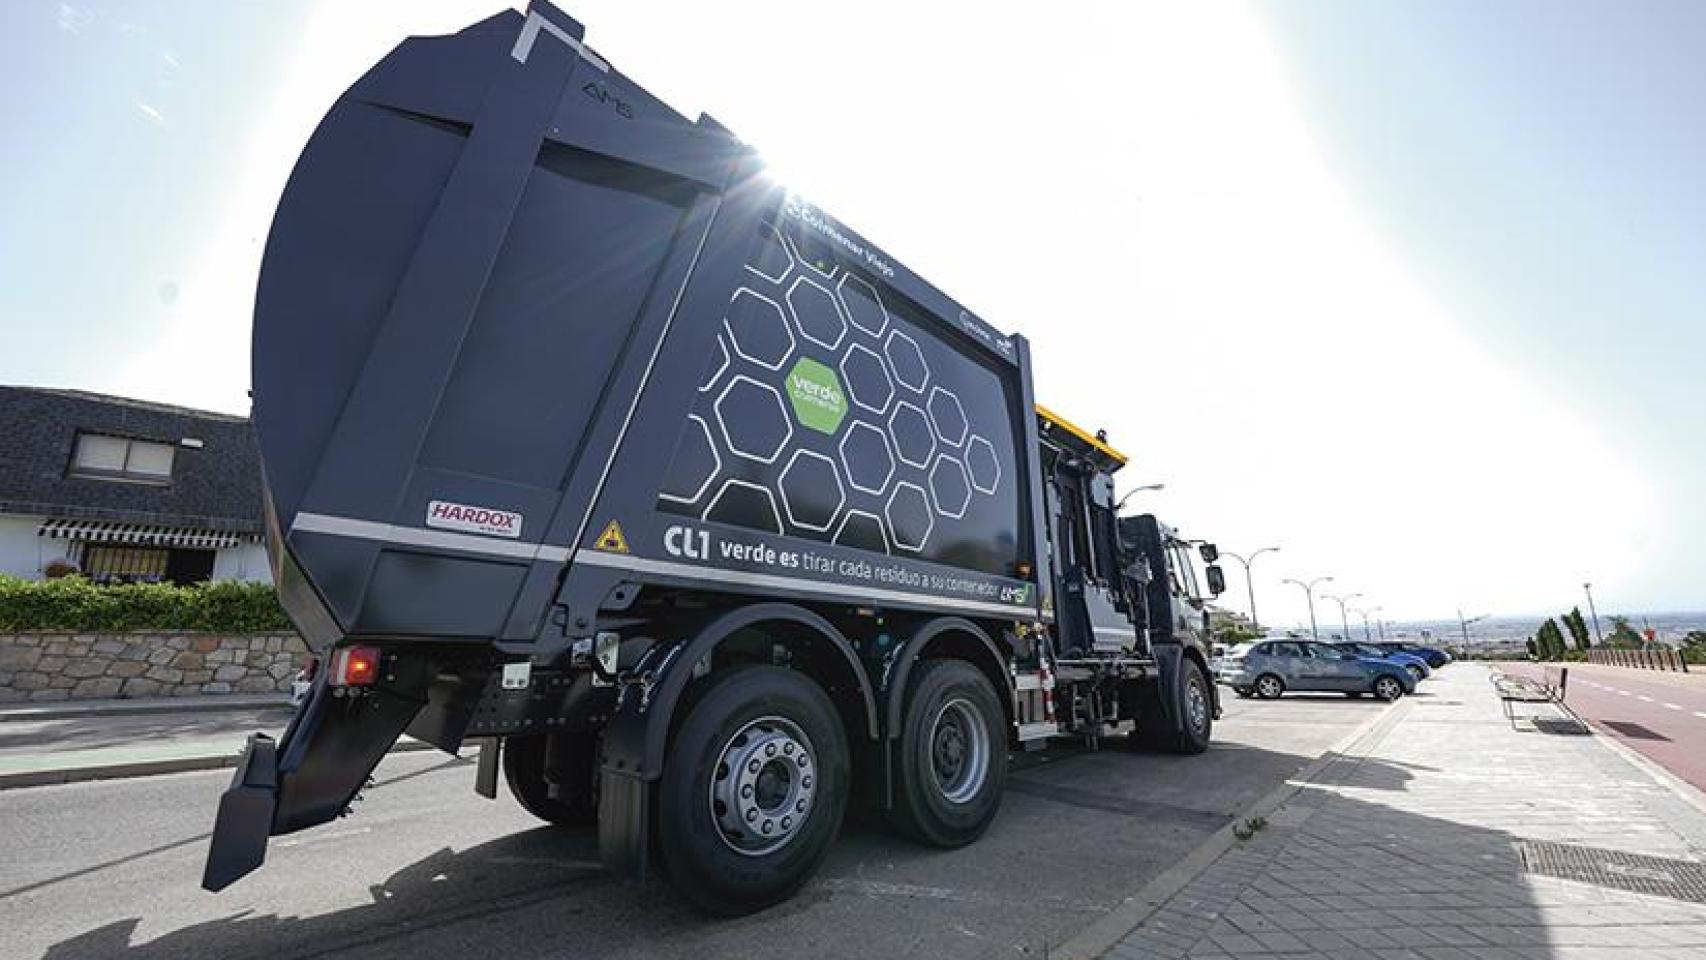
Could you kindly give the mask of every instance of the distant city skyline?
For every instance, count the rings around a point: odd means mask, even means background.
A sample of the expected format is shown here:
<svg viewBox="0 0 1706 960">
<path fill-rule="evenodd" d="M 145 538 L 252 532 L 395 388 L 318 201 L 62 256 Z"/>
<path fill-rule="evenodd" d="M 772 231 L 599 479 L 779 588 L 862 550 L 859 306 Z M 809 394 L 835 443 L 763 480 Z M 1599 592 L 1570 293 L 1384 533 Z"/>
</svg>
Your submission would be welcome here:
<svg viewBox="0 0 1706 960">
<path fill-rule="evenodd" d="M 1327 575 L 1397 618 L 1571 607 L 1588 579 L 1605 610 L 1706 607 L 1699 584 L 1706 561 L 1706 450 L 1697 412 L 1706 409 L 1706 270 L 1706 141 L 1697 107 L 1705 91 L 1706 6 L 1681 3 L 1280 3 L 1120 4 L 996 13 L 984 5 L 867 3 L 857 16 L 764 0 L 737 8 L 562 0 L 594 47 L 686 114 L 705 110 L 762 150 L 779 176 L 996 325 L 1031 338 L 1042 400 L 1132 454 L 1120 490 L 1160 480 L 1168 486 L 1129 503 L 1234 551 L 1283 544 L 1256 568 L 1259 611 L 1276 623 L 1308 618 L 1301 594 L 1280 578 Z M 273 204 L 304 141 L 335 96 L 406 34 L 452 31 L 504 8 L 491 2 L 234 5 L 205 0 L 162 7 L 86 2 L 10 6 L 0 35 L 0 77 L 9 93 L 13 148 L 0 157 L 0 315 L 8 340 L 0 380 L 105 392 L 246 413 L 249 308 Z M 1244 610 L 1243 570 L 1229 563 L 1227 607 Z"/>
</svg>

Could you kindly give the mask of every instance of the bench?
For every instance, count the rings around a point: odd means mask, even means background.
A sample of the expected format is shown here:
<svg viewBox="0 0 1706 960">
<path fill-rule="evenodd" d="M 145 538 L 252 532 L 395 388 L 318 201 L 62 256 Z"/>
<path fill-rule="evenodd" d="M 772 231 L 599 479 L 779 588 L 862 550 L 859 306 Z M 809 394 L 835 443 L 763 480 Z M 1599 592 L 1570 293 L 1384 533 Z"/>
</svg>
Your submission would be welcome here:
<svg viewBox="0 0 1706 960">
<path fill-rule="evenodd" d="M 1504 714 L 1514 729 L 1518 720 L 1513 706 L 1518 703 L 1543 703 L 1556 706 L 1578 725 L 1582 725 L 1580 720 L 1564 701 L 1567 693 L 1568 667 L 1545 667 L 1540 681 L 1522 677 L 1514 677 L 1495 671 L 1490 678 L 1500 698 Z"/>
</svg>

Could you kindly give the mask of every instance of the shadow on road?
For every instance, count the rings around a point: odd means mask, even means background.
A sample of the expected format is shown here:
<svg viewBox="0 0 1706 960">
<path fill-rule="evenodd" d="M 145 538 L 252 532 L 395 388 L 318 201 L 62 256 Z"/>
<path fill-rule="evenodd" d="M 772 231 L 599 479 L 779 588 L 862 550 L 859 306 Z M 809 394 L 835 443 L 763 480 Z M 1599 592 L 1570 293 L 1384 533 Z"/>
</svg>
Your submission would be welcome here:
<svg viewBox="0 0 1706 960">
<path fill-rule="evenodd" d="M 886 957 L 1038 957 L 1137 892 L 1255 800 L 1315 758 L 1271 748 L 1311 722 L 1308 701 L 1269 703 L 1243 717 L 1246 741 L 1220 741 L 1204 756 L 1186 758 L 1133 751 L 1109 741 L 1098 751 L 1067 745 L 1018 758 L 1001 814 L 982 841 L 957 851 L 926 849 L 900 840 L 871 815 L 852 817 L 818 878 L 790 902 L 751 917 L 723 921 L 691 912 L 661 879 L 642 885 L 621 881 L 599 868 L 593 833 L 534 827 L 453 850 L 434 840 L 434 824 L 491 816 L 485 801 L 467 796 L 463 783 L 426 776 L 444 765 L 384 779 L 372 802 L 421 809 L 423 816 L 340 840 L 342 871 L 314 873 L 324 857 L 281 858 L 243 901 L 261 907 L 215 916 L 219 901 L 194 888 L 195 876 L 158 871 L 182 850 L 152 860 L 145 853 L 76 872 L 79 879 L 26 898 L 54 897 L 58 916 L 83 915 L 76 934 L 33 943 L 31 954 L 58 960 L 90 958 L 268 960 L 506 956 L 515 959 L 592 956 L 682 960 Z M 1357 766 L 1358 785 L 1399 792 L 1417 771 L 1396 763 Z M 127 882 L 160 876 L 149 897 L 120 904 L 100 901 L 97 889 L 129 888 L 88 874 L 110 868 Z M 397 850 L 433 850 L 373 885 L 360 880 L 363 857 L 398 864 Z M 1411 830 L 1399 815 L 1370 838 Z M 1378 704 L 1334 698 L 1373 711 Z M 1278 732 L 1259 733 L 1272 719 Z"/>
</svg>

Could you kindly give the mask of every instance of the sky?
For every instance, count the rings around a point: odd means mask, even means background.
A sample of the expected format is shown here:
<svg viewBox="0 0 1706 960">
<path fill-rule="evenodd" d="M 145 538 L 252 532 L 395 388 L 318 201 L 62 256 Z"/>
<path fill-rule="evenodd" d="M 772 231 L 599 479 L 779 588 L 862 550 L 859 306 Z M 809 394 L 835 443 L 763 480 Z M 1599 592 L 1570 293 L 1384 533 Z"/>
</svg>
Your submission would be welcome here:
<svg viewBox="0 0 1706 960">
<path fill-rule="evenodd" d="M 1335 577 L 1321 588 L 1394 620 L 1567 610 L 1591 580 L 1601 612 L 1706 608 L 1706 427 L 1706 180 L 1705 70 L 1706 6 L 1687 2 L 1255 2 L 1007 4 L 864 2 L 855 10 L 759 0 L 738 5 L 587 0 L 566 5 L 600 52 L 686 115 L 708 112 L 764 153 L 775 174 L 998 327 L 1031 339 L 1041 402 L 1108 436 L 1132 457 L 1120 485 L 1167 484 L 1130 502 L 1232 552 L 1280 545 L 1256 562 L 1254 586 L 1263 620 L 1287 627 L 1307 619 L 1303 592 L 1281 578 Z M 502 7 L 461 1 L 91 3 L 9 3 L 0 18 L 0 87 L 10 124 L 0 166 L 0 382 L 72 387 L 245 413 L 253 282 L 274 204 L 300 147 L 337 94 L 405 35 L 451 32 Z M 1247 607 L 1243 569 L 1229 560 L 1227 607 Z M 1323 624 L 1339 617 L 1333 602 L 1317 602 Z"/>
</svg>

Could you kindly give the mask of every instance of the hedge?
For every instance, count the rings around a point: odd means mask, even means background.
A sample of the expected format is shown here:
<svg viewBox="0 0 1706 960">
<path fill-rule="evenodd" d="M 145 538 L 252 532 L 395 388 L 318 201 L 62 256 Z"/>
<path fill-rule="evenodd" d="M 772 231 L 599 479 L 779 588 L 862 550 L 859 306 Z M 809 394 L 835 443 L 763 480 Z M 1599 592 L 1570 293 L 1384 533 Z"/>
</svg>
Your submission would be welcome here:
<svg viewBox="0 0 1706 960">
<path fill-rule="evenodd" d="M 118 632 L 147 630 L 234 633 L 284 632 L 293 630 L 271 585 L 225 581 L 182 586 L 159 583 L 99 585 L 77 575 L 39 582 L 0 574 L 0 631 Z"/>
</svg>

